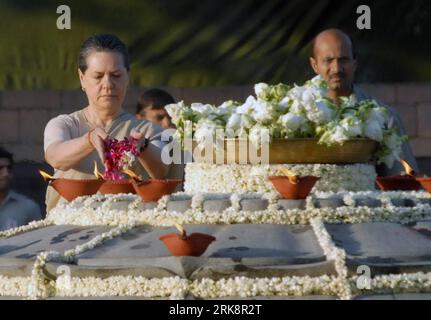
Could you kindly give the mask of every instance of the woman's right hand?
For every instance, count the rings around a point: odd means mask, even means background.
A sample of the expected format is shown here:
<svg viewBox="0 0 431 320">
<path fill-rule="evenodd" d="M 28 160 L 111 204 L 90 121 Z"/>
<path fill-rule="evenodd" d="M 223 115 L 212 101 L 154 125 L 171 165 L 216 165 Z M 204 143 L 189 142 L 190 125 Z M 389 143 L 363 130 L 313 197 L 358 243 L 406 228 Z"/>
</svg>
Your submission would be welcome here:
<svg viewBox="0 0 431 320">
<path fill-rule="evenodd" d="M 104 162 L 105 164 L 105 152 L 104 141 L 108 136 L 108 134 L 103 129 L 99 127 L 95 127 L 89 131 L 88 136 L 89 143 L 95 148 L 103 164 Z"/>
</svg>

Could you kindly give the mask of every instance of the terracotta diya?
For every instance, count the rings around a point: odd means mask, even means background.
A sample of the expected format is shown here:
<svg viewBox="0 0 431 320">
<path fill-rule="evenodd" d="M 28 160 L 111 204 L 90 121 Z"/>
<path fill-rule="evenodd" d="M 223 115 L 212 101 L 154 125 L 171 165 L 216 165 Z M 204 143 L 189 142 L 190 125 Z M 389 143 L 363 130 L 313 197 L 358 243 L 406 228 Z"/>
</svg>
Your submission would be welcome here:
<svg viewBox="0 0 431 320">
<path fill-rule="evenodd" d="M 137 194 L 146 202 L 156 201 L 160 199 L 162 196 L 170 194 L 174 192 L 178 184 L 183 181 L 180 179 L 154 179 L 142 180 L 135 174 L 130 170 L 124 170 L 123 172 L 131 176 L 133 181 L 133 186 Z"/>
<path fill-rule="evenodd" d="M 122 179 L 120 180 L 105 180 L 105 181 L 101 187 L 100 186 L 99 192 L 103 194 L 130 194 L 128 193 L 136 194 L 136 192 L 133 186 L 133 179 Z M 104 176 L 99 172 L 97 172 L 97 176 Z"/>
<path fill-rule="evenodd" d="M 308 195 L 316 183 L 320 178 L 313 176 L 306 176 L 300 177 L 291 172 L 290 170 L 284 168 L 280 170 L 282 170 L 285 175 L 283 176 L 269 176 L 268 178 L 272 183 L 276 190 L 286 199 L 305 199 Z"/>
<path fill-rule="evenodd" d="M 431 178 L 429 177 L 417 177 L 416 179 L 420 184 L 427 192 L 431 193 Z"/>
<path fill-rule="evenodd" d="M 376 182 L 380 189 L 384 191 L 399 190 L 422 190 L 422 185 L 415 176 L 415 172 L 406 161 L 402 160 L 401 159 L 400 163 L 404 166 L 406 175 L 391 176 L 385 177 L 377 177 Z"/>
<path fill-rule="evenodd" d="M 163 242 L 171 253 L 175 256 L 199 256 L 203 254 L 209 245 L 211 243 L 217 239 L 212 236 L 207 234 L 197 233 L 192 233 L 191 235 L 187 235 L 185 229 L 181 226 L 176 224 L 177 229 L 180 231 L 180 234 L 176 233 L 171 233 L 160 236 L 159 240 L 163 241 Z"/>
<path fill-rule="evenodd" d="M 135 188 L 133 186 L 133 180 L 129 179 L 123 179 L 121 180 L 105 180 L 101 187 L 100 186 L 99 192 L 103 194 L 130 194 L 128 193 L 136 194 Z"/>
<path fill-rule="evenodd" d="M 55 178 L 44 172 L 39 169 L 39 172 L 45 181 L 49 182 L 49 186 L 53 187 L 59 194 L 69 202 L 80 196 L 92 195 L 96 193 L 104 182 L 104 180 L 100 179 L 86 179 L 82 180 L 74 179 L 59 178 Z"/>
</svg>

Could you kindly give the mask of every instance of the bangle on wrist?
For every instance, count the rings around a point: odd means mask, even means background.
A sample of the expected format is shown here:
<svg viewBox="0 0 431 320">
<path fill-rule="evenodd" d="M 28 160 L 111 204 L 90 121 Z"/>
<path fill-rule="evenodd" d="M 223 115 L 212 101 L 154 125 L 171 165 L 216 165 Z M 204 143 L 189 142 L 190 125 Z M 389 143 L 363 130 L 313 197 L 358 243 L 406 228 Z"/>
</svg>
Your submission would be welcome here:
<svg viewBox="0 0 431 320">
<path fill-rule="evenodd" d="M 96 129 L 94 128 L 90 130 L 87 134 L 87 139 L 90 145 L 95 149 L 95 145 L 93 143 L 91 139 L 91 133 Z"/>
</svg>

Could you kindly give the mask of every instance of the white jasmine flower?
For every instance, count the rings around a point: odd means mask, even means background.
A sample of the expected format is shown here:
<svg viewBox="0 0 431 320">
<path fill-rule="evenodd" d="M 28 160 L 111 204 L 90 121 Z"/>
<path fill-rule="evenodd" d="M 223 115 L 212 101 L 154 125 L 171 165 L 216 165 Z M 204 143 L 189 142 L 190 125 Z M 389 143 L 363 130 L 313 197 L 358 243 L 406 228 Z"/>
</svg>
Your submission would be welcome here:
<svg viewBox="0 0 431 320">
<path fill-rule="evenodd" d="M 362 134 L 362 124 L 360 120 L 356 117 L 352 116 L 349 116 L 345 118 L 340 122 L 340 126 L 345 130 L 346 135 L 353 138 L 354 137 L 363 135 Z"/>
<path fill-rule="evenodd" d="M 389 134 L 385 134 L 383 143 L 390 149 L 393 150 L 397 149 L 401 146 L 402 142 L 400 138 L 396 133 L 393 132 Z"/>
<path fill-rule="evenodd" d="M 334 131 L 331 136 L 332 141 L 339 143 L 341 143 L 344 141 L 348 140 L 349 138 L 346 131 L 345 130 L 342 126 L 336 126 L 335 130 Z"/>
<path fill-rule="evenodd" d="M 253 96 L 249 96 L 244 104 L 237 107 L 236 112 L 239 114 L 250 114 L 253 110 L 256 100 Z"/>
<path fill-rule="evenodd" d="M 288 129 L 294 131 L 296 131 L 301 125 L 305 123 L 306 119 L 303 118 L 303 117 L 290 113 L 288 113 L 280 117 L 280 120 L 283 125 L 284 126 Z"/>
<path fill-rule="evenodd" d="M 377 122 L 380 127 L 383 127 L 386 122 L 387 124 L 388 120 L 388 116 L 386 108 L 382 107 L 376 107 L 372 109 L 369 111 L 368 121 L 372 121 Z"/>
<path fill-rule="evenodd" d="M 367 120 L 364 125 L 363 128 L 364 135 L 369 138 L 376 141 L 381 142 L 383 138 L 383 131 L 381 126 L 378 121 L 371 120 Z"/>
<path fill-rule="evenodd" d="M 180 115 L 181 111 L 186 108 L 183 101 L 180 101 L 180 102 L 172 104 L 166 105 L 165 108 L 167 112 L 172 119 L 177 119 Z"/>
<path fill-rule="evenodd" d="M 333 120 L 335 116 L 335 112 L 329 106 L 327 101 L 325 100 L 320 100 L 316 101 L 315 105 L 308 108 L 307 109 L 307 116 L 309 120 L 317 124 L 324 124 L 328 123 Z"/>
<path fill-rule="evenodd" d="M 254 105 L 254 110 L 252 115 L 254 119 L 258 122 L 263 123 L 270 121 L 273 117 L 273 111 L 274 113 L 273 107 L 270 103 L 263 101 L 257 101 Z"/>
<path fill-rule="evenodd" d="M 305 113 L 305 110 L 303 106 L 299 101 L 299 100 L 294 99 L 292 104 L 289 110 L 289 112 L 293 113 L 294 114 L 301 115 Z"/>
<path fill-rule="evenodd" d="M 289 105 L 292 100 L 289 96 L 284 97 L 278 104 L 278 107 L 282 110 L 286 110 L 289 106 Z"/>
<path fill-rule="evenodd" d="M 264 99 L 266 93 L 268 93 L 269 89 L 270 88 L 268 84 L 264 83 L 257 83 L 259 84 L 255 84 L 254 89 L 255 93 L 258 98 Z"/>
<path fill-rule="evenodd" d="M 243 118 L 241 114 L 235 113 L 231 115 L 227 122 L 226 127 L 226 128 L 235 130 L 239 129 L 242 125 L 243 122 L 242 118 Z"/>
<path fill-rule="evenodd" d="M 191 109 L 196 112 L 201 114 L 201 116 L 206 117 L 208 117 L 211 113 L 216 112 L 216 108 L 209 104 L 196 103 L 192 103 L 191 105 Z"/>
</svg>

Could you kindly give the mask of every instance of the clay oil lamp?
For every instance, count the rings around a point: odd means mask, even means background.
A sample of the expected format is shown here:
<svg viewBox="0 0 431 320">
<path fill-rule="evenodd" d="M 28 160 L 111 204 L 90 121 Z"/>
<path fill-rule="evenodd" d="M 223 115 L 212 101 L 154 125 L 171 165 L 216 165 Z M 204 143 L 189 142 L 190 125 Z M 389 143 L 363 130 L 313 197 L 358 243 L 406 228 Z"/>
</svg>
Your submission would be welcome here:
<svg viewBox="0 0 431 320">
<path fill-rule="evenodd" d="M 425 175 L 421 177 L 416 177 L 416 179 L 420 184 L 427 192 L 431 193 L 431 178 L 426 175 Z"/>
<path fill-rule="evenodd" d="M 131 179 L 122 179 L 118 180 L 105 180 L 105 181 L 101 187 L 100 186 L 99 192 L 103 194 L 136 194 L 136 192 L 133 186 L 133 180 Z M 103 175 L 99 172 L 97 172 L 98 176 L 103 178 Z M 129 170 L 126 171 L 129 171 L 133 173 L 133 172 Z"/>
<path fill-rule="evenodd" d="M 431 178 L 427 176 L 422 176 L 424 177 L 417 177 L 416 179 L 427 192 L 431 193 Z"/>
<path fill-rule="evenodd" d="M 132 171 L 130 170 L 124 170 L 123 172 L 127 174 L 132 178 L 133 182 L 132 184 L 137 194 L 142 198 L 144 202 L 148 202 L 155 201 L 159 200 L 162 196 L 170 194 L 174 192 L 178 184 L 182 182 L 182 179 L 151 179 L 143 180 Z"/>
<path fill-rule="evenodd" d="M 400 175 L 396 176 L 381 177 L 377 177 L 376 182 L 380 189 L 384 191 L 403 190 L 421 190 L 422 188 L 421 184 L 415 176 L 415 172 L 407 162 L 403 160 L 400 161 L 406 171 Z"/>
<path fill-rule="evenodd" d="M 53 187 L 59 194 L 69 202 L 80 196 L 87 196 L 96 194 L 100 187 L 104 183 L 104 179 L 85 179 L 81 180 L 77 179 L 57 178 L 54 177 L 41 170 L 39 170 L 40 175 L 44 178 L 45 181 L 49 183 L 49 186 Z"/>
<path fill-rule="evenodd" d="M 187 235 L 186 231 L 181 225 L 175 224 L 180 233 L 171 233 L 162 235 L 159 239 L 162 241 L 171 253 L 172 255 L 177 256 L 198 256 L 202 255 L 211 243 L 217 239 L 211 235 L 200 233 L 192 233 L 191 235 Z"/>
<path fill-rule="evenodd" d="M 313 176 L 306 176 L 300 177 L 289 170 L 285 168 L 282 168 L 283 176 L 272 176 L 268 177 L 277 191 L 286 199 L 305 199 L 308 195 L 316 183 L 320 178 Z"/>
</svg>

